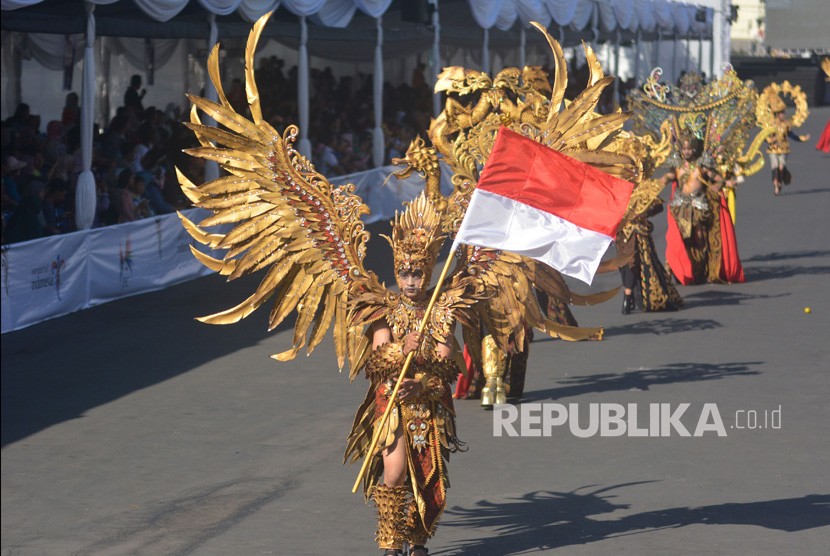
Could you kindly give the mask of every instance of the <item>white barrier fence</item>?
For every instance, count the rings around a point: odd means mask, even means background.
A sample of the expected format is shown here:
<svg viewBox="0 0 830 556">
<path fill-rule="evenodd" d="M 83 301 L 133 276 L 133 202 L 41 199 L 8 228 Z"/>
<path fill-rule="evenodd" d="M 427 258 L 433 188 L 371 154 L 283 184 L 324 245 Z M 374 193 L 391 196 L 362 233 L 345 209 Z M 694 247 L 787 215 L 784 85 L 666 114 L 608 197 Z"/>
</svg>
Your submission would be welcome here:
<svg viewBox="0 0 830 556">
<path fill-rule="evenodd" d="M 189 247 L 193 241 L 184 229 L 176 215 L 171 214 L 115 226 L 51 237 L 3 246 L 2 255 L 2 333 L 12 331 L 52 318 L 120 298 L 159 289 L 211 273 L 194 258 Z M 187 212 L 189 218 L 199 218 L 197 209 L 192 209 Z"/>
<path fill-rule="evenodd" d="M 2 246 L 2 282 L 0 289 L 2 304 L 2 333 L 24 328 L 39 322 L 121 298 L 156 290 L 213 273 L 194 258 L 189 245 L 199 245 L 186 233 L 175 213 L 123 224 Z M 410 200 L 423 190 L 423 180 L 414 175 L 406 180 L 386 179 L 396 168 L 386 167 L 334 179 L 333 183 L 354 183 L 357 192 L 373 211 L 366 223 L 392 218 L 403 202 Z M 210 213 L 197 209 L 182 211 L 190 219 L 197 222 Z M 449 177 L 443 177 L 441 190 L 450 191 Z M 221 258 L 219 252 L 211 255 Z"/>
</svg>

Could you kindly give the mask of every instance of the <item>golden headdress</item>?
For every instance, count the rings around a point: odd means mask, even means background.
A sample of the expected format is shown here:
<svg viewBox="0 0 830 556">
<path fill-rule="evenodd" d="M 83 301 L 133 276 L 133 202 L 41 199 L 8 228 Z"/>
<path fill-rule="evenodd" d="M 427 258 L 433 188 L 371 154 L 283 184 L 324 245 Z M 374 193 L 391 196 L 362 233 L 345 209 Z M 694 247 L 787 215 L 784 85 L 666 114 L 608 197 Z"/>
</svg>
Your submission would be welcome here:
<svg viewBox="0 0 830 556">
<path fill-rule="evenodd" d="M 671 157 L 673 164 L 677 162 L 681 134 L 690 132 L 703 143 L 703 162 L 724 174 L 733 172 L 748 175 L 755 173 L 763 166 L 763 158 L 760 154 L 759 148 L 769 131 L 754 132 L 755 116 L 758 94 L 750 80 L 741 80 L 731 66 L 725 65 L 723 77 L 706 83 L 692 75 L 685 76 L 686 91 L 659 83 L 663 71 L 656 67 L 641 91 L 633 91 L 629 96 L 629 109 L 633 112 L 632 129 L 635 135 L 641 136 L 650 135 L 656 142 L 661 136 L 661 127 L 667 120 L 670 124 L 673 137 L 677 139 Z"/>
<path fill-rule="evenodd" d="M 395 218 L 392 222 L 392 237 L 382 235 L 390 244 L 393 250 L 395 275 L 397 281 L 399 273 L 421 271 L 425 277 L 424 284 L 428 285 L 434 267 L 445 236 L 440 234 L 441 224 L 441 216 L 435 208 L 432 202 L 423 193 L 409 204 L 403 213 L 396 212 Z"/>
<path fill-rule="evenodd" d="M 785 110 L 786 105 L 782 98 L 782 95 L 789 97 L 795 105 L 795 111 L 789 123 L 794 127 L 799 127 L 805 122 L 809 112 L 806 94 L 799 85 L 793 85 L 786 80 L 782 83 L 772 83 L 766 87 L 759 96 L 759 100 L 756 109 L 756 116 L 759 126 L 773 126 L 774 115 Z"/>
<path fill-rule="evenodd" d="M 773 113 L 781 112 L 786 110 L 786 105 L 779 95 L 775 94 L 771 94 L 768 99 L 769 107 Z"/>
</svg>

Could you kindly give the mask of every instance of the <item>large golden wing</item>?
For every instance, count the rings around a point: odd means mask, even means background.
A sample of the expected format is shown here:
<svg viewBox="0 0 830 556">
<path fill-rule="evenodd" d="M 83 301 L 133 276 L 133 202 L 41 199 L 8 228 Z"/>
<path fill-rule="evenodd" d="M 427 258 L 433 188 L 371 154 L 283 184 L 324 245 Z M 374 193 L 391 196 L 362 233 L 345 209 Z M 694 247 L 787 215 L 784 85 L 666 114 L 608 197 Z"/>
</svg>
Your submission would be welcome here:
<svg viewBox="0 0 830 556">
<path fill-rule="evenodd" d="M 270 300 L 269 330 L 273 329 L 296 309 L 297 315 L 292 348 L 273 357 L 279 360 L 290 360 L 306 345 L 309 353 L 319 344 L 333 323 L 336 352 L 341 369 L 347 356 L 352 357 L 360 346 L 350 342 L 352 323 L 348 318 L 347 298 L 355 292 L 382 290 L 375 276 L 364 269 L 363 260 L 368 236 L 360 217 L 370 211 L 349 185 L 334 188 L 293 146 L 299 130 L 290 125 L 282 136 L 262 118 L 259 95 L 253 72 L 254 50 L 269 14 L 257 21 L 249 36 L 246 51 L 246 92 L 252 120 L 236 112 L 224 94 L 220 80 L 218 44 L 211 53 L 208 62 L 209 75 L 217 91 L 219 103 L 196 97 L 190 97 L 193 104 L 190 123 L 186 124 L 195 134 L 202 147 L 187 150 L 190 155 L 217 163 L 228 174 L 197 187 L 177 170 L 181 188 L 195 206 L 210 210 L 213 214 L 196 224 L 179 214 L 184 226 L 194 239 L 214 249 L 227 250 L 221 261 L 192 248 L 194 256 L 207 266 L 230 280 L 262 270 L 266 272 L 254 293 L 235 307 L 198 319 L 210 324 L 230 324 L 245 317 Z M 202 125 L 199 112 L 216 120 L 217 127 Z M 210 233 L 203 228 L 222 225 L 231 229 L 223 233 Z"/>
<path fill-rule="evenodd" d="M 435 91 L 448 94 L 444 110 L 433 120 L 428 133 L 432 146 L 419 139 L 412 143 L 405 157 L 393 162 L 406 165 L 400 176 L 416 171 L 424 175 L 429 196 L 445 209 L 443 227 L 446 234 L 455 234 L 467 208 L 471 194 L 492 149 L 498 128 L 503 126 L 610 174 L 634 181 L 639 180 L 641 166 L 627 151 L 620 131 L 628 115 L 621 112 L 604 115 L 595 112 L 599 97 L 613 79 L 605 76 L 592 49 L 584 45 L 590 76 L 584 90 L 572 101 L 564 100 L 568 80 L 567 65 L 560 45 L 539 24 L 534 24 L 545 36 L 551 48 L 555 65 L 552 85 L 539 67 L 505 68 L 492 79 L 483 72 L 456 67 L 446 68 L 439 76 Z M 555 337 L 575 340 L 600 336 L 600 329 L 568 327 L 548 318 L 537 303 L 536 292 L 540 291 L 559 304 L 593 304 L 614 295 L 617 290 L 582 297 L 571 292 L 559 273 L 529 259 L 490 249 L 466 247 L 459 276 L 475 276 L 491 294 L 487 301 L 476 306 L 480 324 L 505 349 L 509 337 L 520 345 L 528 327 L 536 327 Z M 445 199 L 441 197 L 439 156 L 452 170 L 453 193 Z M 464 331 L 468 344 L 476 346 L 481 327 L 475 326 Z"/>
</svg>

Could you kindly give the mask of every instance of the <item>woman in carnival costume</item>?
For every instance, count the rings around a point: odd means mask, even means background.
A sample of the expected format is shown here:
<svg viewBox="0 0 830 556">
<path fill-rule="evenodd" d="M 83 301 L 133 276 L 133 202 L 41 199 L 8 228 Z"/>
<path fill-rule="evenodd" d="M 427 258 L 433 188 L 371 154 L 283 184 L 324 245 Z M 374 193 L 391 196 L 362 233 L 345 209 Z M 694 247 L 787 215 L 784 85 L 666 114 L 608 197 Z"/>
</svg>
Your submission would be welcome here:
<svg viewBox="0 0 830 556">
<path fill-rule="evenodd" d="M 661 136 L 660 128 L 667 122 L 673 139 L 673 154 L 668 158 L 669 172 L 662 178 L 673 187 L 666 220 L 668 224 L 666 262 L 676 280 L 685 285 L 709 282 L 743 282 L 745 278 L 738 253 L 734 226 L 730 208 L 734 211 L 734 188 L 741 178 L 757 172 L 764 164 L 758 149 L 770 130 L 765 127 L 755 131 L 758 95 L 752 82 L 740 80 L 728 64 L 721 78 L 707 83 L 698 74 L 691 72 L 684 75 L 678 87 L 660 83 L 661 68 L 654 69 L 642 90 L 632 92 L 629 98 L 634 133 L 641 136 L 650 135 L 656 142 Z"/>
</svg>

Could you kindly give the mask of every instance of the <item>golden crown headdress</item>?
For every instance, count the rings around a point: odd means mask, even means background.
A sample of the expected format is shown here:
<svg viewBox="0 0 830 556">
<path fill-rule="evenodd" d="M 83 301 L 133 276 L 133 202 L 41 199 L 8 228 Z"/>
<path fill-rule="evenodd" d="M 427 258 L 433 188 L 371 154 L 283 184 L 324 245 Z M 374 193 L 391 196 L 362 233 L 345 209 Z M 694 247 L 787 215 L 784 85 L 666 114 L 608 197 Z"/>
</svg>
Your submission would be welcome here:
<svg viewBox="0 0 830 556">
<path fill-rule="evenodd" d="M 806 93 L 801 89 L 800 85 L 793 85 L 787 80 L 781 83 L 770 83 L 760 94 L 756 109 L 756 117 L 759 126 L 774 127 L 774 115 L 785 110 L 787 106 L 781 96 L 786 96 L 790 98 L 795 106 L 795 112 L 789 121 L 793 127 L 800 127 L 807 119 L 809 112 Z"/>
<path fill-rule="evenodd" d="M 424 285 L 427 286 L 445 236 L 440 233 L 441 225 L 441 215 L 436 209 L 431 201 L 423 193 L 408 204 L 406 210 L 402 213 L 397 212 L 392 223 L 392 237 L 381 235 L 392 245 L 396 278 L 402 272 L 423 272 L 425 278 Z"/>
</svg>

